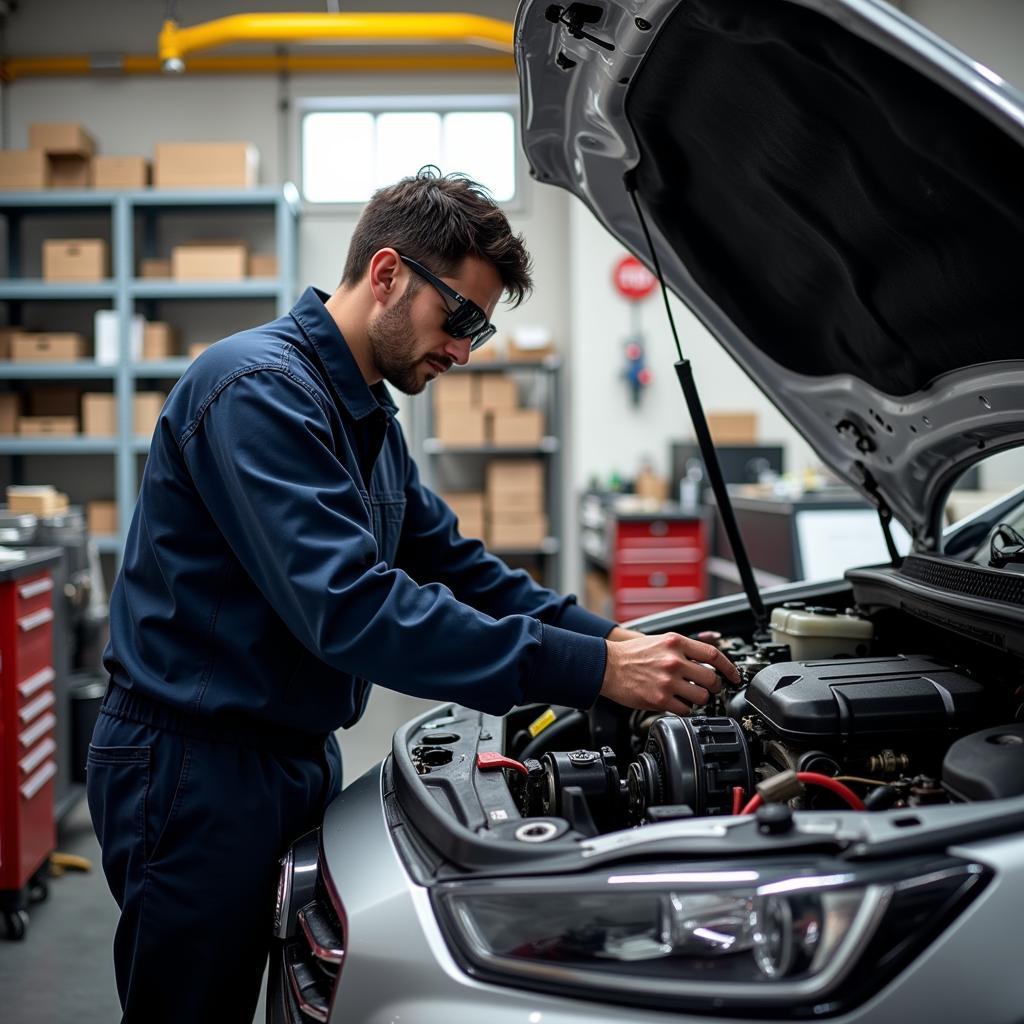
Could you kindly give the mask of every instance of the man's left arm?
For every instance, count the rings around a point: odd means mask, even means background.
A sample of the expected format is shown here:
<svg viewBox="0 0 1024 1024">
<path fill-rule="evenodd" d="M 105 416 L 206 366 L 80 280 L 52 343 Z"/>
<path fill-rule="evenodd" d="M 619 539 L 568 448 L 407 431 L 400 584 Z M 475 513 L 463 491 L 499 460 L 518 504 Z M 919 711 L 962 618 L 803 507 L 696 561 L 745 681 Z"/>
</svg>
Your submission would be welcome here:
<svg viewBox="0 0 1024 1024">
<path fill-rule="evenodd" d="M 502 560 L 488 552 L 481 541 L 460 536 L 455 515 L 443 500 L 421 482 L 414 461 L 409 457 L 405 485 L 406 511 L 396 564 L 418 582 L 439 582 L 449 587 L 458 599 L 495 618 L 524 613 L 545 623 L 586 635 L 622 639 L 609 635 L 619 628 L 615 623 L 581 608 L 573 595 L 561 595 L 536 583 L 525 571 L 510 569 Z"/>
</svg>

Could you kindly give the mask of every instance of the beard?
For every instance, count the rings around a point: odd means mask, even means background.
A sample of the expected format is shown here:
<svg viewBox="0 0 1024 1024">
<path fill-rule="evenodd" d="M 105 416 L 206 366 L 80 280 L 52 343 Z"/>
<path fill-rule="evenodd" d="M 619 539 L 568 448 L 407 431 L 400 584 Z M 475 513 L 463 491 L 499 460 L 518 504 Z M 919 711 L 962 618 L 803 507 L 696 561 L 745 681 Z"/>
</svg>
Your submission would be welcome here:
<svg viewBox="0 0 1024 1024">
<path fill-rule="evenodd" d="M 426 384 L 426 378 L 420 375 L 419 368 L 424 359 L 415 357 L 416 340 L 410 313 L 413 290 L 408 288 L 395 305 L 383 312 L 367 326 L 367 334 L 374 363 L 384 379 L 402 393 L 413 396 L 422 392 Z"/>
</svg>

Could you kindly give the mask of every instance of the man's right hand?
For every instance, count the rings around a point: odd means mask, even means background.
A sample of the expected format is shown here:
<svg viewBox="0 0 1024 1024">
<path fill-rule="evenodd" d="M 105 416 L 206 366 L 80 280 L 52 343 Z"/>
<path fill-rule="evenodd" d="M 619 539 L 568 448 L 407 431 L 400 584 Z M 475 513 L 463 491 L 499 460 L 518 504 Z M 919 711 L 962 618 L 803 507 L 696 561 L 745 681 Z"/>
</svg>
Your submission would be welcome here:
<svg viewBox="0 0 1024 1024">
<path fill-rule="evenodd" d="M 722 677 L 735 685 L 739 685 L 740 679 L 734 664 L 715 646 L 674 633 L 668 633 L 615 642 L 607 642 L 607 660 L 601 695 L 627 707 L 689 715 L 693 705 L 706 705 L 712 693 L 720 691 Z"/>
</svg>

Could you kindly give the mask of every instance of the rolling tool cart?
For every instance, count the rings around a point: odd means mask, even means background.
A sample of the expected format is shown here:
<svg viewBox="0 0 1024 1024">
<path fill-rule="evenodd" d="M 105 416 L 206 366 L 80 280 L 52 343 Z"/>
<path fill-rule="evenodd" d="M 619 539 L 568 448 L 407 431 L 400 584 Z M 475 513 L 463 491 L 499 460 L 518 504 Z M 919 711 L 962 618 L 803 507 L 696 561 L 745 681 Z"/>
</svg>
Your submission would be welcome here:
<svg viewBox="0 0 1024 1024">
<path fill-rule="evenodd" d="M 45 898 L 48 890 L 42 873 L 55 846 L 54 801 L 54 778 L 57 773 L 55 730 L 56 726 L 53 655 L 54 585 L 52 570 L 62 555 L 57 548 L 26 549 L 24 558 L 0 563 L 0 907 L 8 939 L 23 939 L 28 925 L 27 905 Z"/>
</svg>

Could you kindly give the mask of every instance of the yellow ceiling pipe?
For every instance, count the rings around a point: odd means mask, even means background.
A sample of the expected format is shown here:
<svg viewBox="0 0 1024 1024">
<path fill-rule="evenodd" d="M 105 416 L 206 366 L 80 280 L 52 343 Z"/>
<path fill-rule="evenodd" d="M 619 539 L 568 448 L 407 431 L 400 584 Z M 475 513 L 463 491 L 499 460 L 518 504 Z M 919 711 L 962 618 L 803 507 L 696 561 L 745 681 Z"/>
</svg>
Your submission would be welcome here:
<svg viewBox="0 0 1024 1024">
<path fill-rule="evenodd" d="M 241 55 L 190 58 L 188 66 L 192 74 L 318 73 L 398 73 L 513 72 L 513 57 L 497 54 L 478 55 L 464 54 L 427 54 L 308 55 L 276 54 L 272 55 Z M 41 57 L 12 58 L 0 63 L 0 80 L 9 82 L 30 77 L 61 77 L 97 74 L 154 75 L 164 73 L 164 62 L 158 57 L 147 55 L 121 55 L 97 61 L 87 56 Z"/>
<path fill-rule="evenodd" d="M 498 19 L 463 13 L 342 13 L 278 13 L 233 15 L 182 29 L 172 19 L 165 22 L 159 36 L 159 54 L 166 70 L 181 71 L 186 58 L 195 52 L 237 43 L 312 43 L 424 45 L 453 44 L 478 46 L 508 54 L 513 53 L 513 24 Z"/>
</svg>

